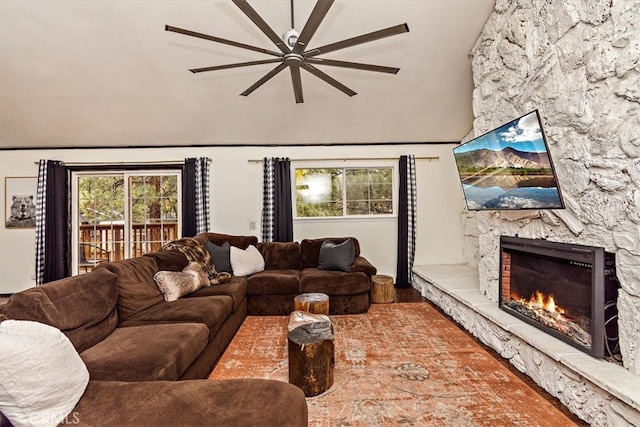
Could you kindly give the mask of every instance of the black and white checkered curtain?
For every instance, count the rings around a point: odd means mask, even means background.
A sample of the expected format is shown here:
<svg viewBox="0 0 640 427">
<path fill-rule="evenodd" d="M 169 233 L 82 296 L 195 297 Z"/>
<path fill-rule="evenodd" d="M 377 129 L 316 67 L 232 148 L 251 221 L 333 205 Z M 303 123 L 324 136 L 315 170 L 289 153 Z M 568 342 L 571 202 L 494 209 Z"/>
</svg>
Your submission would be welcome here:
<svg viewBox="0 0 640 427">
<path fill-rule="evenodd" d="M 262 241 L 267 242 L 273 241 L 274 229 L 274 203 L 275 181 L 274 170 L 275 158 L 265 158 L 263 160 L 263 198 L 262 221 Z"/>
<path fill-rule="evenodd" d="M 36 205 L 36 233 L 35 256 L 35 268 L 36 286 L 69 276 L 71 271 L 70 234 L 70 207 L 69 186 L 70 174 L 62 161 L 40 160 L 37 184 Z"/>
<path fill-rule="evenodd" d="M 396 287 L 410 287 L 412 280 L 412 271 L 415 253 L 415 249 L 417 210 L 417 201 L 415 159 L 414 155 L 401 156 L 399 162 L 400 184 L 399 192 L 398 235 Z"/>
<path fill-rule="evenodd" d="M 203 232 L 209 231 L 209 187 L 210 159 L 205 157 L 198 158 L 186 158 L 182 173 L 182 237 L 191 237 Z"/>
<path fill-rule="evenodd" d="M 269 241 L 286 242 L 293 241 L 293 230 L 291 188 L 291 177 L 290 160 L 287 158 L 263 158 L 263 201 L 262 224 L 262 241 Z"/>
<path fill-rule="evenodd" d="M 36 285 L 39 286 L 44 283 L 45 261 L 45 237 L 46 193 L 46 186 L 47 180 L 46 167 L 47 161 L 41 159 L 39 162 L 39 168 L 37 184 L 36 205 L 36 248 L 35 261 Z"/>
<path fill-rule="evenodd" d="M 210 159 L 204 157 L 196 158 L 195 169 L 195 192 L 196 234 L 207 232 L 209 231 L 209 189 L 210 167 Z"/>
</svg>

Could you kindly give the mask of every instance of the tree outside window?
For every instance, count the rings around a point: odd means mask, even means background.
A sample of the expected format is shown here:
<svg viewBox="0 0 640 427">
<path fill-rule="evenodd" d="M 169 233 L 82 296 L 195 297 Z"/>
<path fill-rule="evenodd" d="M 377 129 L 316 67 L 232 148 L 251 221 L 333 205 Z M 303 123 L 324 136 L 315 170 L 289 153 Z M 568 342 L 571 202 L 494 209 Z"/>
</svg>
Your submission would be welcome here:
<svg viewBox="0 0 640 427">
<path fill-rule="evenodd" d="M 296 216 L 300 218 L 393 215 L 393 168 L 310 168 L 308 169 L 296 169 Z"/>
<path fill-rule="evenodd" d="M 142 255 L 146 253 L 159 250 L 162 245 L 177 238 L 180 206 L 179 199 L 179 173 L 154 173 L 144 174 L 129 172 L 127 173 L 79 174 L 77 178 L 77 207 L 78 220 L 77 229 L 79 246 L 77 256 L 80 273 L 87 271 L 102 261 L 123 259 Z"/>
</svg>

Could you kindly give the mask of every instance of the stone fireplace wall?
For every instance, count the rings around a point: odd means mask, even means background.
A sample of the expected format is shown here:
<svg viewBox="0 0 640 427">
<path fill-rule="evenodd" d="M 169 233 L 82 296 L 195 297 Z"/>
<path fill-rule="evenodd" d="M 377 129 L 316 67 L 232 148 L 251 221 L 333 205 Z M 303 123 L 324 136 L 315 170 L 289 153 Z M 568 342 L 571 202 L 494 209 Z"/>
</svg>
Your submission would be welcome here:
<svg viewBox="0 0 640 427">
<path fill-rule="evenodd" d="M 565 210 L 505 212 L 465 212 L 463 216 L 468 264 L 478 267 L 481 292 L 494 301 L 498 301 L 499 235 L 547 239 L 553 241 L 599 246 L 616 253 L 617 274 L 621 284 L 618 302 L 621 351 L 625 368 L 640 375 L 640 0 L 496 0 L 495 10 L 487 22 L 472 52 L 474 83 L 473 105 L 475 118 L 473 135 L 479 135 L 537 108 L 540 113 L 566 206 Z"/>
</svg>

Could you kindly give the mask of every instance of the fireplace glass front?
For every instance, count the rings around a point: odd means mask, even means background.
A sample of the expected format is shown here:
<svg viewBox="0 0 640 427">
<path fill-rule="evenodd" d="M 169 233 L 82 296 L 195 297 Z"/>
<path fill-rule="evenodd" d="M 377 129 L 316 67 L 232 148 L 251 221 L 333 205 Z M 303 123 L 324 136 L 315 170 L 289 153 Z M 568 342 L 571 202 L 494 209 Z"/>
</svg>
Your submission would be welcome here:
<svg viewBox="0 0 640 427">
<path fill-rule="evenodd" d="M 507 237 L 502 236 L 501 244 L 500 306 L 503 310 L 596 357 L 604 358 L 606 348 L 613 346 L 612 337 L 617 335 L 615 302 L 617 294 L 617 284 L 613 254 L 607 253 L 602 248 L 553 242 L 542 240 Z"/>
</svg>

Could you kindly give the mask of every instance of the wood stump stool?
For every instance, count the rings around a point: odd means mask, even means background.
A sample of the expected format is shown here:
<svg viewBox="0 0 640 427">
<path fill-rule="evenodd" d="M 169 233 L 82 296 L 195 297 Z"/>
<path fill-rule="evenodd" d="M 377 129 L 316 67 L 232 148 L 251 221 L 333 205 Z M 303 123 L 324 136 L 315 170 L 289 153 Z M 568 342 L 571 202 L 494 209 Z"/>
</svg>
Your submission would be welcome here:
<svg viewBox="0 0 640 427">
<path fill-rule="evenodd" d="M 393 277 L 384 275 L 373 275 L 372 278 L 372 303 L 391 303 L 394 301 L 395 297 L 394 281 Z"/>
<path fill-rule="evenodd" d="M 294 297 L 294 310 L 299 311 L 304 311 L 316 314 L 322 314 L 329 315 L 329 296 L 323 293 L 304 293 Z"/>
<path fill-rule="evenodd" d="M 316 396 L 328 390 L 333 385 L 333 369 L 335 364 L 333 334 L 333 326 L 328 316 L 321 314 L 315 314 L 302 311 L 295 311 L 291 313 L 288 329 L 289 382 L 303 390 L 306 397 Z"/>
</svg>

